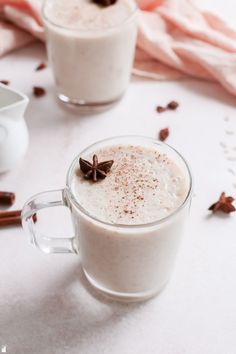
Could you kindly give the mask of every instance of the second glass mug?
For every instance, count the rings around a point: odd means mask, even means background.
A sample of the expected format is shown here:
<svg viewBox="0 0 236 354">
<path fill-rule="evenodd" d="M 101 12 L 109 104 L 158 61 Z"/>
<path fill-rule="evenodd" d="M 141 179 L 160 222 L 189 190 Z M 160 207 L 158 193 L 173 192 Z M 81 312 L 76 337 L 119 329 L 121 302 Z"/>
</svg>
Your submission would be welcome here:
<svg viewBox="0 0 236 354">
<path fill-rule="evenodd" d="M 46 253 L 74 253 L 79 255 L 82 268 L 90 284 L 101 292 L 118 300 L 135 301 L 147 299 L 159 293 L 164 287 L 170 278 L 177 252 L 183 232 L 184 224 L 188 217 L 192 193 L 192 177 L 188 166 L 185 160 L 176 150 L 165 144 L 150 138 L 134 136 L 124 136 L 107 139 L 96 143 L 83 150 L 73 161 L 67 174 L 66 187 L 62 190 L 57 190 L 40 193 L 31 198 L 25 205 L 22 212 L 22 221 L 24 229 L 29 233 L 31 243 Z M 82 207 L 74 197 L 71 187 L 71 177 L 79 163 L 79 157 L 91 154 L 101 148 L 117 145 L 128 144 L 148 147 L 157 149 L 173 159 L 182 170 L 188 184 L 188 193 L 183 203 L 167 217 L 147 224 L 136 225 L 112 224 L 99 220 Z M 57 238 L 44 236 L 39 233 L 32 217 L 41 209 L 54 207 L 57 206 L 65 206 L 70 209 L 74 228 L 74 238 Z"/>
<path fill-rule="evenodd" d="M 61 0 L 45 0 L 42 11 L 42 16 L 45 27 L 48 56 L 53 71 L 57 94 L 60 100 L 67 103 L 75 104 L 84 109 L 103 109 L 112 105 L 122 97 L 128 86 L 130 79 L 134 56 L 137 31 L 137 6 L 135 1 L 129 0 L 132 5 L 129 13 L 122 23 L 102 29 L 80 29 L 59 25 L 51 15 L 53 12 L 53 6 Z"/>
</svg>

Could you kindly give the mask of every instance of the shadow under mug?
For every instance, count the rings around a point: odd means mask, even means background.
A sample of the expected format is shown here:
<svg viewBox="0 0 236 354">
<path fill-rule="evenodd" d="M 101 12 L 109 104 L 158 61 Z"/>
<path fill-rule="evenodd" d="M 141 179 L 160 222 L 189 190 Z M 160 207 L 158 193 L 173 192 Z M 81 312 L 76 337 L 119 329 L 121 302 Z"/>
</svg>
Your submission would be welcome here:
<svg viewBox="0 0 236 354">
<path fill-rule="evenodd" d="M 149 298 L 160 292 L 169 280 L 173 267 L 183 231 L 185 222 L 188 218 L 192 192 L 192 177 L 188 166 L 185 160 L 176 150 L 165 144 L 150 138 L 135 136 L 122 136 L 104 140 L 90 146 L 81 152 L 74 160 L 68 172 L 66 187 L 62 190 L 49 191 L 38 194 L 31 198 L 25 205 L 22 212 L 22 219 L 23 227 L 28 233 L 32 244 L 46 253 L 74 253 L 79 255 L 83 270 L 90 284 L 103 293 L 118 300 L 137 301 Z M 79 158 L 93 153 L 102 148 L 122 144 L 128 144 L 153 148 L 165 154 L 181 168 L 188 186 L 188 192 L 182 204 L 168 216 L 151 223 L 136 225 L 112 224 L 99 220 L 82 207 L 76 199 L 71 188 L 72 175 L 79 164 Z M 33 220 L 33 215 L 42 209 L 57 206 L 65 206 L 70 209 L 74 228 L 74 238 L 62 238 L 48 237 L 40 234 Z"/>
</svg>

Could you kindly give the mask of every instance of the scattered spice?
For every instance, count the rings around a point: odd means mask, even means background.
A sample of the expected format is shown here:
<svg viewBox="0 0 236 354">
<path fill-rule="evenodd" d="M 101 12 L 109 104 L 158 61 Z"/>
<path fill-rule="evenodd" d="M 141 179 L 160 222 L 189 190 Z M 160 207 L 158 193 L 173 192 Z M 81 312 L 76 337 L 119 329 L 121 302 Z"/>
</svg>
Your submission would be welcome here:
<svg viewBox="0 0 236 354">
<path fill-rule="evenodd" d="M 228 156 L 227 159 L 229 161 L 236 161 L 236 156 Z"/>
<path fill-rule="evenodd" d="M 44 88 L 38 86 L 34 86 L 33 89 L 33 93 L 35 97 L 39 97 L 44 96 L 46 92 Z"/>
<path fill-rule="evenodd" d="M 96 183 L 99 178 L 103 179 L 106 177 L 110 170 L 114 162 L 113 160 L 106 161 L 98 163 L 98 159 L 97 155 L 93 155 L 93 164 L 88 161 L 81 158 L 80 159 L 79 161 L 81 170 L 84 174 L 84 178 L 87 179 L 92 179 L 94 183 L 95 181 Z"/>
<path fill-rule="evenodd" d="M 175 101 L 171 101 L 167 104 L 167 108 L 171 110 L 176 110 L 178 108 L 179 104 L 179 103 Z"/>
<path fill-rule="evenodd" d="M 116 3 L 117 0 L 92 0 L 93 2 L 97 4 L 105 7 L 110 6 Z"/>
<path fill-rule="evenodd" d="M 9 85 L 10 83 L 10 81 L 6 80 L 0 80 L 0 84 L 1 83 L 5 85 Z"/>
<path fill-rule="evenodd" d="M 233 175 L 235 175 L 235 171 L 231 168 L 228 168 L 228 172 L 232 174 Z"/>
<path fill-rule="evenodd" d="M 225 130 L 225 133 L 228 135 L 234 135 L 234 131 L 232 130 Z"/>
<path fill-rule="evenodd" d="M 235 129 L 230 123 L 230 119 L 229 117 L 225 117 L 223 118 L 225 126 L 226 129 L 224 130 L 225 136 L 225 138 L 227 134 L 227 142 L 221 141 L 219 143 L 225 156 L 224 157 L 226 161 L 228 166 L 227 171 L 232 175 L 234 179 L 232 182 L 233 187 L 236 188 L 235 178 L 236 174 L 233 164 L 234 164 L 236 160 L 236 156 L 235 152 L 236 150 L 236 146 L 235 146 L 231 144 L 232 138 L 236 133 Z"/>
<path fill-rule="evenodd" d="M 164 141 L 166 140 L 169 135 L 169 130 L 168 128 L 164 128 L 160 130 L 159 133 L 159 140 Z"/>
<path fill-rule="evenodd" d="M 218 143 L 220 144 L 220 145 L 223 149 L 227 148 L 227 145 L 223 142 Z"/>
<path fill-rule="evenodd" d="M 218 201 L 210 206 L 208 209 L 214 213 L 217 211 L 221 211 L 225 213 L 230 213 L 235 211 L 236 209 L 233 204 L 234 198 L 230 196 L 226 197 L 225 193 L 223 192 L 222 192 Z"/>
<path fill-rule="evenodd" d="M 166 110 L 166 108 L 162 106 L 157 106 L 156 109 L 157 112 L 160 113 L 167 111 Z"/>
<path fill-rule="evenodd" d="M 176 110 L 178 108 L 179 104 L 179 103 L 173 100 L 174 101 L 170 101 L 165 107 L 163 106 L 158 105 L 156 108 L 156 111 L 159 113 L 165 112 L 167 110 Z"/>
<path fill-rule="evenodd" d="M 0 205 L 9 206 L 13 205 L 15 200 L 15 194 L 11 192 L 0 191 Z"/>
<path fill-rule="evenodd" d="M 43 62 L 42 62 L 36 67 L 35 71 L 40 71 L 46 68 L 47 67 L 45 63 Z"/>
</svg>

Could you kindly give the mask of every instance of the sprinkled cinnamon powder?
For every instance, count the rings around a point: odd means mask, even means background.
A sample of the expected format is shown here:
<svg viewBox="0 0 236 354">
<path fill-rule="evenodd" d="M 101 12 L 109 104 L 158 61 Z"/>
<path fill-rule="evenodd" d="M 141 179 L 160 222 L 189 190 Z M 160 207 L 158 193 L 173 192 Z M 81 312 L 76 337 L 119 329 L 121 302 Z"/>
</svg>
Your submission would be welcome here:
<svg viewBox="0 0 236 354">
<path fill-rule="evenodd" d="M 118 145 L 96 151 L 97 156 L 101 160 L 115 160 L 108 177 L 104 180 L 91 184 L 86 181 L 79 175 L 75 175 L 72 185 L 73 192 L 83 207 L 98 218 L 107 221 L 114 223 L 136 224 L 150 222 L 167 215 L 181 203 L 186 195 L 188 186 L 185 179 L 177 165 L 164 154 L 153 148 L 149 148 L 138 146 L 127 145 L 121 146 Z M 84 156 L 85 159 L 90 160 L 91 156 Z"/>
</svg>

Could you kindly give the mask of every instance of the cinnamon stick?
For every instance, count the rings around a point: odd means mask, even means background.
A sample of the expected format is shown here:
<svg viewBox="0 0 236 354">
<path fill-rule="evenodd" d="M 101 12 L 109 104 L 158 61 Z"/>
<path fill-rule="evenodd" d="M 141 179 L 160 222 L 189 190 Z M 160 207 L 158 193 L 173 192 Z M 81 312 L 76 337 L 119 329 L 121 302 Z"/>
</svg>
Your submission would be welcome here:
<svg viewBox="0 0 236 354">
<path fill-rule="evenodd" d="M 0 227 L 8 226 L 21 225 L 21 210 L 14 210 L 12 211 L 8 211 L 0 212 Z M 37 221 L 37 217 L 36 212 L 32 217 L 34 223 Z"/>
<path fill-rule="evenodd" d="M 12 217 L 20 217 L 21 215 L 21 210 L 15 210 L 11 211 L 4 211 L 0 212 L 0 219 Z"/>
<path fill-rule="evenodd" d="M 0 191 L 0 205 L 9 206 L 13 205 L 13 204 L 15 200 L 15 194 L 11 192 Z"/>
<path fill-rule="evenodd" d="M 21 217 L 8 217 L 4 218 L 0 218 L 0 227 L 17 225 L 21 225 Z"/>
</svg>

